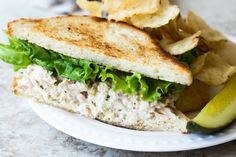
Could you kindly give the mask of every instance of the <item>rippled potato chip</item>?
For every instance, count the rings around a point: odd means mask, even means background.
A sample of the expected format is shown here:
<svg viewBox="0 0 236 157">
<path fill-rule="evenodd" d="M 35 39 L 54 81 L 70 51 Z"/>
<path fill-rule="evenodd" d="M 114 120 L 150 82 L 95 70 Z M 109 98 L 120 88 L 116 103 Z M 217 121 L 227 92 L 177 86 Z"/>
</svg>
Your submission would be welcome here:
<svg viewBox="0 0 236 157">
<path fill-rule="evenodd" d="M 220 85 L 226 82 L 229 78 L 231 76 L 236 72 L 236 67 L 230 65 L 225 61 L 217 54 L 211 51 L 207 53 L 202 56 L 198 57 L 191 67 L 193 71 L 194 77 L 194 78 L 203 82 L 209 85 L 216 86 Z"/>
<path fill-rule="evenodd" d="M 210 98 L 210 86 L 207 85 L 197 80 L 194 80 L 191 86 L 186 87 L 182 93 L 181 93 L 179 98 L 178 99 L 176 103 L 176 106 L 180 111 L 185 112 L 190 112 L 202 109 L 208 102 Z"/>
<path fill-rule="evenodd" d="M 136 26 L 140 28 L 157 28 L 167 24 L 169 21 L 174 19 L 178 16 L 180 11 L 178 7 L 179 6 L 173 5 L 164 5 L 163 2 L 161 6 L 158 10 L 158 11 L 152 14 L 141 14 L 135 15 L 130 18 L 131 23 Z"/>
<path fill-rule="evenodd" d="M 108 19 L 113 19 L 117 21 L 122 21 L 127 18 L 134 16 L 132 15 L 141 14 L 151 14 L 155 12 L 159 9 L 160 3 L 161 0 L 105 0 L 103 1 L 108 14 Z"/>
<path fill-rule="evenodd" d="M 76 1 L 76 2 L 79 7 L 84 10 L 89 12 L 92 16 L 102 17 L 102 3 L 95 1 L 79 0 Z"/>
<path fill-rule="evenodd" d="M 202 32 L 201 36 L 206 40 L 209 42 L 215 42 L 219 41 L 226 40 L 225 36 L 221 33 L 218 31 L 213 29 L 207 25 L 205 21 L 198 16 L 192 12 L 190 11 L 187 16 L 186 19 L 186 24 L 192 32 L 202 31 L 200 32 Z"/>
<path fill-rule="evenodd" d="M 180 55 L 189 51 L 196 47 L 198 45 L 199 37 L 201 34 L 201 33 L 199 30 L 198 32 L 189 37 L 183 39 L 174 43 L 170 44 L 162 45 L 163 48 L 172 55 Z"/>
</svg>

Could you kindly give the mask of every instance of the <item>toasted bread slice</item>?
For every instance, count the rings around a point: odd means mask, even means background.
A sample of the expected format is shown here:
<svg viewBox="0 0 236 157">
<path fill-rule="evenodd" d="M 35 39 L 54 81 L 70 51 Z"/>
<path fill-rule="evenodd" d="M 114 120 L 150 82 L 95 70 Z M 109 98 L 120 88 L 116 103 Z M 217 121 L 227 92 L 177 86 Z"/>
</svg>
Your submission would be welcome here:
<svg viewBox="0 0 236 157">
<path fill-rule="evenodd" d="M 182 132 L 186 132 L 186 126 L 188 119 L 179 111 L 172 107 L 175 100 L 175 97 L 156 102 L 143 102 L 138 95 L 121 95 L 113 91 L 110 82 L 103 82 L 91 84 L 89 87 L 85 84 L 78 82 L 69 81 L 65 79 L 60 79 L 60 81 L 53 76 L 52 72 L 50 72 L 37 65 L 31 65 L 26 69 L 22 69 L 20 73 L 17 74 L 13 82 L 13 92 L 17 95 L 24 96 L 45 104 L 61 108 L 68 111 L 82 115 L 86 117 L 95 119 L 114 125 L 138 130 L 161 131 Z"/>
<path fill-rule="evenodd" d="M 119 70 L 129 72 L 137 72 L 152 78 L 174 82 L 186 85 L 190 85 L 192 81 L 192 75 L 190 70 L 186 66 L 182 64 L 169 54 L 165 52 L 155 42 L 148 33 L 124 23 L 118 23 L 95 17 L 77 16 L 63 16 L 59 17 L 42 19 L 21 19 L 13 21 L 8 24 L 8 30 L 10 35 L 19 39 L 27 40 L 32 43 L 34 43 L 47 49 L 50 49 L 68 56 L 89 60 L 104 65 L 108 65 Z"/>
</svg>

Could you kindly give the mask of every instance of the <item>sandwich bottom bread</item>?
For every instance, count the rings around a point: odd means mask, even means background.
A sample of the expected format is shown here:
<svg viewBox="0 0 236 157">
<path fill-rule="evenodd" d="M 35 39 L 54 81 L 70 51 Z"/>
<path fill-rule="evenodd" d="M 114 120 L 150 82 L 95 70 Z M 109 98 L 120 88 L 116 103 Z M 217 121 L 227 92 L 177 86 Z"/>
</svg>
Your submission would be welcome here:
<svg viewBox="0 0 236 157">
<path fill-rule="evenodd" d="M 18 95 L 30 98 L 35 101 L 61 108 L 68 111 L 111 124 L 137 130 L 162 131 L 182 132 L 186 132 L 186 126 L 188 118 L 174 107 L 175 96 L 170 96 L 158 102 L 145 102 L 135 95 L 124 95 L 121 93 L 114 92 L 110 83 L 108 82 L 93 83 L 88 85 L 79 82 L 75 82 L 59 77 L 53 76 L 53 73 L 48 71 L 37 65 L 31 65 L 24 69 L 20 70 L 14 79 L 13 84 L 13 92 Z"/>
</svg>

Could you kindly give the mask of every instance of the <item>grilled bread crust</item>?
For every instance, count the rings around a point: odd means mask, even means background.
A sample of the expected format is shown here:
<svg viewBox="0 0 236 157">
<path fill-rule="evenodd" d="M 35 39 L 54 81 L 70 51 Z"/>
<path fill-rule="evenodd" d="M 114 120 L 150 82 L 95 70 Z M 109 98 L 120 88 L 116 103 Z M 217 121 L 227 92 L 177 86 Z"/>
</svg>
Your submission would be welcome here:
<svg viewBox="0 0 236 157">
<path fill-rule="evenodd" d="M 139 29 L 124 23 L 119 23 L 96 17 L 78 16 L 63 16 L 59 17 L 40 19 L 19 19 L 8 23 L 8 31 L 10 35 L 16 38 L 26 40 L 32 43 L 34 43 L 47 49 L 53 50 L 62 54 L 76 58 L 85 59 L 104 65 L 108 65 L 119 70 L 129 72 L 137 72 L 152 78 L 174 82 L 186 85 L 190 85 L 192 82 L 192 74 L 188 67 L 187 67 L 178 61 L 172 56 L 159 47 L 151 35 Z"/>
</svg>

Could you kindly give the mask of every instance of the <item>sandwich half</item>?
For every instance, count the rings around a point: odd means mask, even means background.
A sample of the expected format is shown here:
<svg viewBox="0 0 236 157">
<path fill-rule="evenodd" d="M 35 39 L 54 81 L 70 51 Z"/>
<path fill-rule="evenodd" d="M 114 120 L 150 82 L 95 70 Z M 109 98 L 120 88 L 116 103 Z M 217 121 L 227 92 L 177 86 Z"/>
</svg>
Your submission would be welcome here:
<svg viewBox="0 0 236 157">
<path fill-rule="evenodd" d="M 174 107 L 174 103 L 183 87 L 192 83 L 192 74 L 187 66 L 163 50 L 156 42 L 151 35 L 139 29 L 124 23 L 118 23 L 100 18 L 81 16 L 63 16 L 61 17 L 38 19 L 21 19 L 13 21 L 8 24 L 8 31 L 9 45 L 0 44 L 0 59 L 6 62 L 14 65 L 14 69 L 18 71 L 13 81 L 13 92 L 18 95 L 30 98 L 38 102 L 50 105 L 91 118 L 99 120 L 117 126 L 140 130 L 159 131 L 186 132 L 186 125 L 188 118 Z"/>
</svg>

